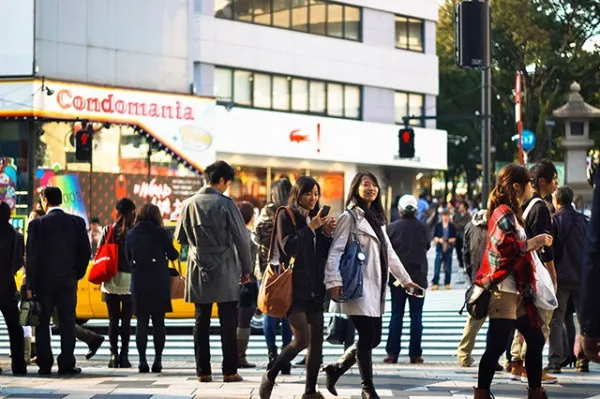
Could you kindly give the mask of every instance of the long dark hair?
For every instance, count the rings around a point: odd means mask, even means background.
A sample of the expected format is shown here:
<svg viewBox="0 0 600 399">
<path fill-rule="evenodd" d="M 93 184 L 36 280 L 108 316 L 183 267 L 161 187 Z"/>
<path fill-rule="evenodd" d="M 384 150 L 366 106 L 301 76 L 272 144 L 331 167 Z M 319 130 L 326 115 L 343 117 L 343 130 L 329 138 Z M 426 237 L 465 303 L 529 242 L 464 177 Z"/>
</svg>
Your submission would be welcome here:
<svg viewBox="0 0 600 399">
<path fill-rule="evenodd" d="M 115 228 L 117 235 L 118 239 L 123 239 L 126 235 L 129 230 L 133 227 L 135 218 L 135 205 L 132 201 L 127 198 L 123 198 L 117 202 L 116 211 L 117 209 L 117 216 L 115 224 L 116 224 Z"/>
<path fill-rule="evenodd" d="M 287 179 L 282 178 L 272 183 L 271 188 L 271 201 L 278 207 L 285 205 L 288 203 L 289 198 L 292 187 L 291 182 Z"/>
<path fill-rule="evenodd" d="M 488 202 L 488 207 L 487 216 L 489 221 L 492 220 L 492 216 L 496 208 L 501 205 L 505 205 L 509 206 L 517 219 L 517 221 L 523 225 L 522 212 L 518 198 L 518 193 L 512 185 L 517 184 L 522 186 L 524 190 L 528 183 L 532 182 L 532 176 L 529 170 L 521 165 L 513 164 L 508 164 L 498 173 L 497 180 L 497 184 L 490 194 Z"/>
<path fill-rule="evenodd" d="M 163 227 L 163 222 L 159 208 L 155 205 L 151 203 L 146 203 L 141 207 L 137 213 L 135 220 L 136 224 L 144 221 L 149 222 L 159 227 Z"/>
<path fill-rule="evenodd" d="M 316 185 L 319 195 L 319 199 L 316 204 L 313 210 L 309 211 L 309 216 L 312 217 L 316 216 L 320 208 L 320 200 L 321 190 L 320 186 L 317 181 L 313 178 L 309 176 L 302 176 L 297 179 L 295 185 L 292 187 L 289 198 L 288 205 L 289 206 L 295 209 L 303 209 L 299 202 L 301 196 L 313 190 Z"/>
<path fill-rule="evenodd" d="M 386 219 L 381 197 L 381 188 L 377 179 L 371 172 L 360 172 L 356 174 L 351 183 L 351 187 L 346 202 L 346 207 L 350 206 L 351 203 L 355 203 L 364 211 L 367 218 L 370 219 L 371 217 L 375 219 L 373 221 L 380 225 L 385 225 L 387 221 Z M 376 199 L 371 204 L 369 208 L 364 200 L 359 195 L 358 190 L 364 177 L 371 179 L 377 187 L 378 191 Z"/>
</svg>

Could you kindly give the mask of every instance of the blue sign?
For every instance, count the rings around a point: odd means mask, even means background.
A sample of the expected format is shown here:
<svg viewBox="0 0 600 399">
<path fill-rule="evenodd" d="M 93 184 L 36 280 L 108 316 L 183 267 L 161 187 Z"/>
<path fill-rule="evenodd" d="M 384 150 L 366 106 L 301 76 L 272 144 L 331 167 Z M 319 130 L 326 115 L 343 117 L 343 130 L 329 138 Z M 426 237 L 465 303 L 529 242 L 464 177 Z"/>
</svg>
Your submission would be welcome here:
<svg viewBox="0 0 600 399">
<path fill-rule="evenodd" d="M 536 141 L 536 137 L 534 133 L 532 131 L 528 130 L 524 130 L 522 133 L 522 145 L 523 151 L 528 152 L 535 148 Z"/>
</svg>

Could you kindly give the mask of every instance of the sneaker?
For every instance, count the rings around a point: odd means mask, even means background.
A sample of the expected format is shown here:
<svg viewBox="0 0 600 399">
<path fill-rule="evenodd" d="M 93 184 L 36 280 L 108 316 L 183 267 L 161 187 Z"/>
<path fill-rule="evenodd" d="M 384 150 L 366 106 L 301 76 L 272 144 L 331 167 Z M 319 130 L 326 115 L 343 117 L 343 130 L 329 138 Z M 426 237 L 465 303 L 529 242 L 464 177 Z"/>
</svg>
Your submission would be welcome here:
<svg viewBox="0 0 600 399">
<path fill-rule="evenodd" d="M 545 371 L 543 371 L 542 374 L 542 384 L 553 384 L 557 383 L 558 379 L 558 378 L 549 374 Z"/>
<path fill-rule="evenodd" d="M 433 291 L 437 291 L 439 289 L 439 285 L 435 284 L 433 286 L 432 284 L 431 290 Z"/>
<path fill-rule="evenodd" d="M 514 381 L 520 381 L 521 379 L 522 373 L 524 372 L 523 365 L 522 361 L 519 360 L 517 361 L 512 362 L 512 367 L 511 372 L 510 379 Z"/>
<path fill-rule="evenodd" d="M 520 381 L 524 383 L 528 383 L 527 371 L 523 366 L 522 372 L 520 377 Z"/>
<path fill-rule="evenodd" d="M 451 284 L 446 284 L 445 287 L 446 290 L 451 290 L 452 288 Z"/>
</svg>

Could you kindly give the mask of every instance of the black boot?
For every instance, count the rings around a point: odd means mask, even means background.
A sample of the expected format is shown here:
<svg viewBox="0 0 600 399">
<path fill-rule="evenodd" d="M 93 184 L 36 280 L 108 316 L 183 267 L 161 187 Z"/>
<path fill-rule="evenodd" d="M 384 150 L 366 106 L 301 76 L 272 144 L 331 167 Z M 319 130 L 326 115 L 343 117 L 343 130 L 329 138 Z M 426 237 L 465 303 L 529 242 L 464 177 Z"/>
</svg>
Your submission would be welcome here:
<svg viewBox="0 0 600 399">
<path fill-rule="evenodd" d="M 328 390 L 332 395 L 337 396 L 337 392 L 335 388 L 335 385 L 341 376 L 353 366 L 356 362 L 356 345 L 351 345 L 353 346 L 349 347 L 339 360 L 338 362 L 330 364 L 324 367 L 323 370 L 326 374 L 326 386 Z"/>
<path fill-rule="evenodd" d="M 361 385 L 362 389 L 362 399 L 380 399 L 380 397 L 377 393 L 374 386 L 373 381 L 372 353 L 371 351 L 370 351 L 364 352 L 357 353 L 359 369 L 362 381 Z"/>
<path fill-rule="evenodd" d="M 120 368 L 131 368 L 132 366 L 128 358 L 128 348 L 123 348 L 125 347 L 121 348 L 121 351 L 119 359 L 120 363 Z"/>
<path fill-rule="evenodd" d="M 111 354 L 111 355 L 108 366 L 110 368 L 119 368 L 120 366 L 120 361 L 119 357 L 116 353 Z"/>
<path fill-rule="evenodd" d="M 267 370 L 270 370 L 272 367 L 277 357 L 277 346 L 268 348 L 268 359 Z"/>
<path fill-rule="evenodd" d="M 149 373 L 150 369 L 148 364 L 147 362 L 146 353 L 144 352 L 140 353 L 139 354 L 139 364 L 138 369 L 140 373 Z"/>
</svg>

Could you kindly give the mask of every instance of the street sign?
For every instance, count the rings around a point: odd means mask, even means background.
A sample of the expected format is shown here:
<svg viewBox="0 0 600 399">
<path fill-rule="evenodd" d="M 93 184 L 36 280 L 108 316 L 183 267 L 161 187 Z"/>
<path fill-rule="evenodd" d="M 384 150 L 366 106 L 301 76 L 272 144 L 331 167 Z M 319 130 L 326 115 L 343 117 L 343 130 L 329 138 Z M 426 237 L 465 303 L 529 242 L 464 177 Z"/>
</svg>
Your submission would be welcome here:
<svg viewBox="0 0 600 399">
<path fill-rule="evenodd" d="M 532 131 L 528 130 L 524 130 L 522 133 L 522 147 L 524 152 L 529 152 L 535 148 L 536 141 L 536 137 L 534 133 Z"/>
</svg>

